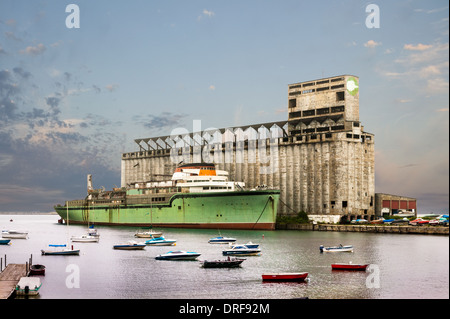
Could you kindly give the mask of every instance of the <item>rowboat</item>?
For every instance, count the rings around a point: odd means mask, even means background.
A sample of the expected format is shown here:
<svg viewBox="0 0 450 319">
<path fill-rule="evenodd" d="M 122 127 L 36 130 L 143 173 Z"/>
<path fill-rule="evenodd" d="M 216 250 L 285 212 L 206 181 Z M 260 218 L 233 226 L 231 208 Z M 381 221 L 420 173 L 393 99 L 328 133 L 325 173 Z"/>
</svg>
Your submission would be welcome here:
<svg viewBox="0 0 450 319">
<path fill-rule="evenodd" d="M 125 250 L 140 250 L 145 248 L 147 244 L 143 243 L 139 243 L 134 241 L 129 241 L 129 242 L 122 244 L 117 244 L 113 246 L 114 249 Z"/>
<path fill-rule="evenodd" d="M 335 270 L 350 270 L 365 271 L 369 265 L 370 264 L 361 264 L 343 263 L 333 263 L 335 264 L 331 264 L 332 269 Z"/>
<path fill-rule="evenodd" d="M 204 268 L 232 268 L 239 267 L 241 264 L 245 259 L 241 258 L 232 258 L 228 257 L 227 259 L 223 260 L 207 260 L 201 261 L 201 266 Z"/>
<path fill-rule="evenodd" d="M 178 251 L 169 251 L 168 253 L 159 255 L 154 258 L 157 260 L 194 260 L 202 254 L 194 252 Z"/>
<path fill-rule="evenodd" d="M 306 272 L 301 272 L 299 273 L 263 273 L 262 276 L 262 280 L 265 281 L 304 281 L 308 275 L 308 273 Z"/>
<path fill-rule="evenodd" d="M 320 252 L 353 252 L 353 246 L 351 245 L 341 245 L 333 247 L 325 247 L 322 245 L 320 245 Z"/>
<path fill-rule="evenodd" d="M 42 284 L 39 278 L 35 277 L 21 277 L 15 288 L 15 291 L 17 295 L 21 295 L 32 296 L 37 295 L 39 294 L 39 290 Z"/>
<path fill-rule="evenodd" d="M 45 275 L 45 271 L 46 267 L 44 265 L 38 264 L 34 264 L 30 266 L 30 275 Z"/>
</svg>

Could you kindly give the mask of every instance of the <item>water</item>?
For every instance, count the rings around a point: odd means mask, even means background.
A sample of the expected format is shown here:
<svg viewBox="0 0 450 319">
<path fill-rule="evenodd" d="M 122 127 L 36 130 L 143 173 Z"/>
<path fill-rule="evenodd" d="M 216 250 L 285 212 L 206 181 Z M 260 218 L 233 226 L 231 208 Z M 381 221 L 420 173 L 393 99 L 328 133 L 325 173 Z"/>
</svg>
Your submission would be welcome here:
<svg viewBox="0 0 450 319">
<path fill-rule="evenodd" d="M 236 238 L 243 244 L 249 241 L 260 244 L 262 256 L 248 256 L 240 269 L 202 269 L 197 261 L 160 261 L 153 259 L 157 255 L 172 250 L 196 251 L 202 253 L 198 260 L 224 258 L 221 252 L 227 246 L 207 244 L 209 239 L 219 235 L 218 230 L 175 229 L 171 228 L 162 229 L 165 237 L 178 240 L 176 246 L 147 247 L 141 251 L 129 251 L 113 250 L 112 245 L 130 240 L 145 241 L 133 238 L 137 228 L 97 226 L 101 240 L 97 243 L 73 243 L 74 247 L 82 250 L 80 256 L 42 256 L 40 251 L 52 243 L 65 243 L 70 236 L 84 234 L 87 226 L 73 225 L 67 226 L 57 224 L 58 215 L 0 215 L 0 229 L 29 230 L 29 239 L 13 239 L 11 246 L 0 245 L 0 258 L 7 254 L 7 263 L 25 263 L 32 254 L 33 263 L 46 265 L 46 275 L 40 277 L 43 284 L 38 298 L 47 299 L 198 299 L 285 299 L 294 298 L 331 299 L 449 299 L 449 240 L 448 236 L 294 231 L 261 231 L 221 230 L 222 235 Z M 302 283 L 262 283 L 261 274 L 265 272 L 309 272 L 309 281 Z M 331 262 L 371 263 L 371 270 L 364 272 L 331 271 Z M 319 253 L 320 244 L 327 246 L 342 244 L 353 244 L 354 253 Z"/>
</svg>

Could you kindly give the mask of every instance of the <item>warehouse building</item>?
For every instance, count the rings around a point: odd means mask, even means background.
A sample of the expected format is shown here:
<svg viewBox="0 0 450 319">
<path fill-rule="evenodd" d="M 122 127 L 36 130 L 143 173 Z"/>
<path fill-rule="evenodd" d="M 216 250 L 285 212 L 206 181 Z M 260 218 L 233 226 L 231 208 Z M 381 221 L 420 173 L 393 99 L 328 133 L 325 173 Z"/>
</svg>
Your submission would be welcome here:
<svg viewBox="0 0 450 319">
<path fill-rule="evenodd" d="M 198 124 L 191 133 L 186 130 L 175 130 L 168 136 L 135 139 L 140 150 L 122 154 L 121 183 L 123 187 L 136 182 L 167 180 L 172 174 L 177 164 L 193 162 L 214 162 L 219 169 L 228 171 L 230 180 L 245 182 L 247 188 L 272 187 L 281 189 L 279 215 L 297 214 L 300 210 L 307 212 L 310 219 L 323 222 L 344 222 L 359 218 L 374 219 L 375 211 L 374 135 L 365 131 L 359 119 L 359 78 L 353 75 L 342 75 L 288 85 L 287 99 L 288 109 L 288 119 L 284 121 L 227 128 L 202 130 Z"/>
</svg>

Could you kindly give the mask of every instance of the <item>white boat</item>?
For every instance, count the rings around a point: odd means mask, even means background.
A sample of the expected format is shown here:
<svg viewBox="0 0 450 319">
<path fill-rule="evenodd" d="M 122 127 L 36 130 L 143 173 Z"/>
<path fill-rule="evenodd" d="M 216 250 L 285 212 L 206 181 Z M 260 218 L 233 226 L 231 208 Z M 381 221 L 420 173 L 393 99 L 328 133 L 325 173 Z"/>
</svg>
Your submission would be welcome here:
<svg viewBox="0 0 450 319">
<path fill-rule="evenodd" d="M 86 235 L 82 235 L 80 236 L 72 236 L 71 239 L 72 242 L 97 242 L 99 241 L 99 237 L 97 236 Z"/>
<path fill-rule="evenodd" d="M 215 244 L 226 244 L 233 243 L 237 240 L 234 238 L 219 236 L 217 237 L 216 237 L 209 239 L 208 243 Z"/>
<path fill-rule="evenodd" d="M 154 238 L 161 237 L 163 233 L 160 231 L 148 230 L 150 231 L 139 231 L 135 233 L 135 237 L 142 238 Z"/>
<path fill-rule="evenodd" d="M 77 255 L 81 254 L 79 249 L 74 249 L 72 245 L 70 249 L 64 244 L 61 245 L 57 244 L 51 244 L 48 246 L 53 248 L 46 250 L 42 249 L 41 252 L 42 255 Z"/>
<path fill-rule="evenodd" d="M 15 288 L 15 291 L 17 295 L 33 296 L 39 294 L 39 290 L 42 284 L 39 277 L 21 277 Z"/>
<path fill-rule="evenodd" d="M 320 252 L 353 252 L 353 246 L 351 245 L 342 245 L 341 243 L 341 245 L 333 247 L 324 247 L 322 244 L 320 247 Z"/>
<path fill-rule="evenodd" d="M 230 248 L 237 246 L 244 246 L 248 248 L 255 249 L 255 248 L 259 248 L 259 244 L 255 244 L 251 242 L 248 242 L 248 243 L 241 245 L 231 245 L 230 243 Z"/>
<path fill-rule="evenodd" d="M 165 246 L 176 245 L 176 240 L 174 239 L 165 239 L 165 238 L 161 236 L 161 237 L 152 238 L 152 239 L 146 241 L 145 243 L 146 245 L 155 246 Z"/>
<path fill-rule="evenodd" d="M 129 242 L 122 244 L 117 244 L 113 246 L 114 249 L 127 250 L 141 250 L 145 248 L 147 244 L 143 243 L 139 243 L 134 241 L 129 241 Z"/>
<path fill-rule="evenodd" d="M 28 236 L 28 232 L 26 231 L 8 230 L 3 230 L 2 233 L 2 238 L 15 239 L 26 239 Z"/>
<path fill-rule="evenodd" d="M 250 248 L 244 245 L 235 245 L 230 248 L 221 252 L 223 255 L 242 256 L 251 256 L 260 255 L 261 251 L 261 249 L 257 248 Z"/>
<path fill-rule="evenodd" d="M 154 258 L 157 260 L 194 260 L 202 254 L 196 252 L 176 251 L 171 251 L 167 253 L 159 255 Z"/>
</svg>

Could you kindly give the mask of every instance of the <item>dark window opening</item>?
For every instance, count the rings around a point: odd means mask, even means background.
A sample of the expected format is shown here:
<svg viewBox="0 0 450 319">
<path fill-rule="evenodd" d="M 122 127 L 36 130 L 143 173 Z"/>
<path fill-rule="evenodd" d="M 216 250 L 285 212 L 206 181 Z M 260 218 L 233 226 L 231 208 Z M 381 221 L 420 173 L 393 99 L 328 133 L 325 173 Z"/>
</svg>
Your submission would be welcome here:
<svg viewBox="0 0 450 319">
<path fill-rule="evenodd" d="M 347 201 L 342 201 L 342 207 L 345 208 L 347 207 Z"/>
<path fill-rule="evenodd" d="M 336 101 L 344 101 L 345 99 L 345 92 L 343 91 L 339 92 L 336 92 Z"/>
</svg>

